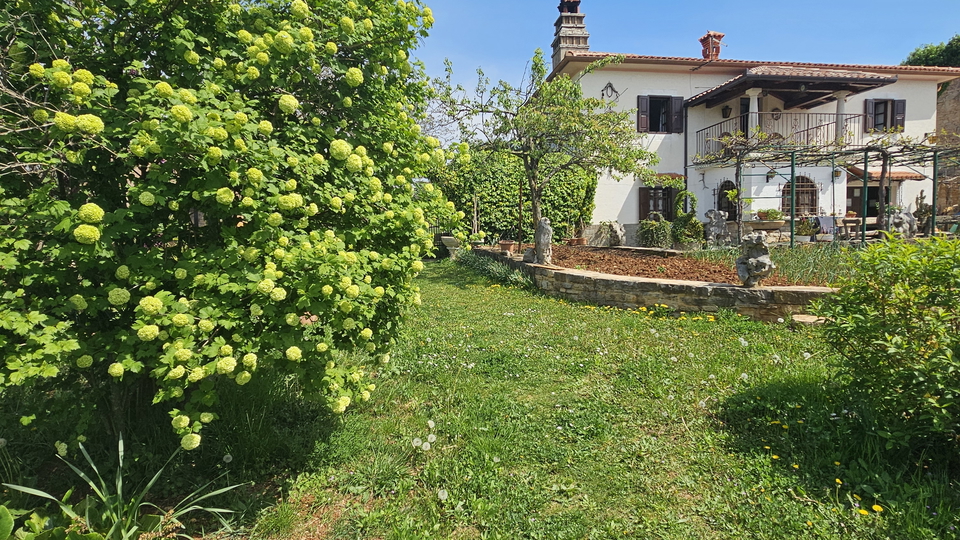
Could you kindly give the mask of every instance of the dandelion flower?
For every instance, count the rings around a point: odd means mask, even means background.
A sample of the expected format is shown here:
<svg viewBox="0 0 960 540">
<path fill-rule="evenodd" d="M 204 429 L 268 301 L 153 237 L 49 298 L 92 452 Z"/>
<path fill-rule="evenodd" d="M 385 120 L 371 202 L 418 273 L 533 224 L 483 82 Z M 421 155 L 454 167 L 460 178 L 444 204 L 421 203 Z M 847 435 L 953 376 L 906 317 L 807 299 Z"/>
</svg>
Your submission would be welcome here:
<svg viewBox="0 0 960 540">
<path fill-rule="evenodd" d="M 870 512 L 862 508 L 860 508 L 859 510 L 858 508 L 858 513 L 860 513 L 862 515 L 868 515 L 869 513 Z"/>
<path fill-rule="evenodd" d="M 440 489 L 438 492 L 438 497 L 441 501 L 445 501 L 447 500 L 449 495 L 447 491 L 444 489 Z"/>
<path fill-rule="evenodd" d="M 876 504 L 871 507 L 874 511 L 878 513 L 883 511 L 884 510 L 882 506 Z"/>
</svg>

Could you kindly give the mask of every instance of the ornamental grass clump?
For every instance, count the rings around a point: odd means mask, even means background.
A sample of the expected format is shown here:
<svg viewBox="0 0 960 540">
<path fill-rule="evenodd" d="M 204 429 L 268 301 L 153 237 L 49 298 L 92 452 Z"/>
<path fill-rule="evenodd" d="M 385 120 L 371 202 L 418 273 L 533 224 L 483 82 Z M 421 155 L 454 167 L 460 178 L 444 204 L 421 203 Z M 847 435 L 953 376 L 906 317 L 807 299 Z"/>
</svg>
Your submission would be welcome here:
<svg viewBox="0 0 960 540">
<path fill-rule="evenodd" d="M 423 117 L 427 92 L 420 69 L 409 63 L 407 54 L 433 23 L 429 11 L 413 3 L 373 0 L 351 9 L 341 0 L 301 0 L 260 3 L 187 2 L 168 5 L 159 25 L 157 5 L 140 1 L 124 3 L 122 10 L 104 0 L 51 2 L 5 2 L 0 9 L 4 41 L 0 51 L 0 122 L 6 134 L 0 157 L 0 349 L 0 390 L 15 385 L 66 401 L 55 411 L 83 415 L 60 440 L 73 440 L 86 429 L 132 430 L 127 418 L 149 418 L 142 409 L 157 406 L 190 420 L 162 426 L 188 450 L 199 447 L 206 419 L 244 411 L 218 411 L 218 391 L 225 385 L 245 385 L 266 370 L 297 381 L 300 389 L 338 413 L 363 400 L 373 370 L 395 345 L 404 313 L 420 301 L 414 278 L 421 258 L 433 251 L 429 223 L 459 224 L 463 216 L 437 191 L 414 194 L 412 181 L 427 169 L 419 157 L 433 149 L 416 122 Z M 29 427 L 40 432 L 64 419 L 51 412 Z M 343 356 L 357 364 L 327 368 L 329 360 Z M 289 313 L 311 320 L 311 325 L 286 324 Z M 83 24 L 63 24 L 58 17 L 85 17 Z M 110 47 L 91 46 L 91 34 Z M 3 55 L 9 41 L 20 53 Z M 85 402 L 80 414 L 68 404 Z"/>
<path fill-rule="evenodd" d="M 817 303 L 815 312 L 826 319 L 823 330 L 826 341 L 839 353 L 842 373 L 850 388 L 878 413 L 880 428 L 877 433 L 886 440 L 888 448 L 904 446 L 916 449 L 930 444 L 957 443 L 960 430 L 960 310 L 960 241 L 935 238 L 913 242 L 888 237 L 886 241 L 870 246 L 855 259 L 853 275 L 840 279 L 838 292 Z"/>
</svg>

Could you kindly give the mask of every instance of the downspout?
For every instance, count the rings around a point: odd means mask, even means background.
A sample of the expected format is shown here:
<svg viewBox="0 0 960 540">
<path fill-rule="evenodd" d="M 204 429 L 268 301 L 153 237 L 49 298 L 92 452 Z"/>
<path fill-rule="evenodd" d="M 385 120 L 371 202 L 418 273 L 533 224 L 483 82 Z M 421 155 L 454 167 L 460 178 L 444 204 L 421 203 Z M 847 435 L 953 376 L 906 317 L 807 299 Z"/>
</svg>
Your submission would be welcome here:
<svg viewBox="0 0 960 540">
<path fill-rule="evenodd" d="M 683 128 L 684 132 L 684 188 L 686 191 L 690 191 L 689 183 L 688 164 L 689 162 L 688 157 L 689 135 L 689 127 L 688 118 L 689 108 L 685 103 L 684 108 Z"/>
</svg>

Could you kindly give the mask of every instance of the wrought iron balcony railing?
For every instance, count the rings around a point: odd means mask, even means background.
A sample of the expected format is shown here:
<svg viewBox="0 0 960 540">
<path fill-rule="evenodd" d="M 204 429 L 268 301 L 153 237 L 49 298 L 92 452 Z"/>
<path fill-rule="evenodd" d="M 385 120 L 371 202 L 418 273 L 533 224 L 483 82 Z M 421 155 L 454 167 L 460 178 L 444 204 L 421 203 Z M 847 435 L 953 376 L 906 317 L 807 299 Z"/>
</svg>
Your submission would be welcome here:
<svg viewBox="0 0 960 540">
<path fill-rule="evenodd" d="M 733 156 L 728 147 L 732 140 L 738 139 L 751 148 L 787 152 L 790 148 L 829 147 L 855 147 L 864 141 L 863 125 L 864 115 L 856 114 L 763 112 L 746 114 L 728 119 L 697 132 L 694 163 L 722 162 Z"/>
</svg>

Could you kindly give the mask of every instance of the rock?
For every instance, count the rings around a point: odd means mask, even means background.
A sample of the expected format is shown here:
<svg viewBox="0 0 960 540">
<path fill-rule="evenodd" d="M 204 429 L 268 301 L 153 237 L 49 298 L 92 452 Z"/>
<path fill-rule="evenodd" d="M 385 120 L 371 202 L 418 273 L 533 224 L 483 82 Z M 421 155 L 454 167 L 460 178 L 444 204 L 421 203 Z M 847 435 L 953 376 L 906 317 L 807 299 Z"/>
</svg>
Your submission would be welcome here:
<svg viewBox="0 0 960 540">
<path fill-rule="evenodd" d="M 916 219 L 911 212 L 905 210 L 891 216 L 891 231 L 899 234 L 904 238 L 912 238 L 916 236 L 918 230 Z"/>
<path fill-rule="evenodd" d="M 610 246 L 622 246 L 626 244 L 626 232 L 624 226 L 618 222 L 614 222 L 610 224 L 610 238 L 609 242 Z"/>
<path fill-rule="evenodd" d="M 537 258 L 536 252 L 534 248 L 526 248 L 522 257 L 522 261 L 526 263 L 537 263 L 536 257 Z"/>
<path fill-rule="evenodd" d="M 705 216 L 709 221 L 705 226 L 705 235 L 708 245 L 712 247 L 718 247 L 730 245 L 731 240 L 731 236 L 726 223 L 727 212 L 713 209 L 706 211 Z"/>
<path fill-rule="evenodd" d="M 553 231 L 548 218 L 541 218 L 537 225 L 535 233 L 535 261 L 526 261 L 527 257 L 526 252 L 524 255 L 524 262 L 535 262 L 539 264 L 552 265 L 552 249 Z"/>
<path fill-rule="evenodd" d="M 771 275 L 776 267 L 770 258 L 768 245 L 766 241 L 766 233 L 758 232 L 745 236 L 742 240 L 743 253 L 736 261 L 737 270 L 744 287 L 751 288 L 757 286 L 761 280 Z"/>
</svg>

